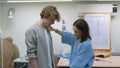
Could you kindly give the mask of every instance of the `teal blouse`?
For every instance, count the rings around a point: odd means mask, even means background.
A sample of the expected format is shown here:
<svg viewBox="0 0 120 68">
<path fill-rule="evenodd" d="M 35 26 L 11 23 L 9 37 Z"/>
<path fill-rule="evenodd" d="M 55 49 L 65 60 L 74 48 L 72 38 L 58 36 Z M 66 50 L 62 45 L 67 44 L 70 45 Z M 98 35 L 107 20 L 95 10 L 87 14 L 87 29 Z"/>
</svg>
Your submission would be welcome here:
<svg viewBox="0 0 120 68">
<path fill-rule="evenodd" d="M 94 51 L 92 47 L 91 41 L 92 40 L 88 39 L 85 41 L 78 44 L 77 43 L 77 39 L 75 35 L 71 33 L 67 32 L 62 32 L 62 38 L 61 36 L 62 40 L 62 43 L 65 43 L 70 45 L 71 46 L 71 50 L 70 63 L 70 68 L 92 68 L 92 64 L 93 66 L 95 56 L 94 55 Z"/>
</svg>

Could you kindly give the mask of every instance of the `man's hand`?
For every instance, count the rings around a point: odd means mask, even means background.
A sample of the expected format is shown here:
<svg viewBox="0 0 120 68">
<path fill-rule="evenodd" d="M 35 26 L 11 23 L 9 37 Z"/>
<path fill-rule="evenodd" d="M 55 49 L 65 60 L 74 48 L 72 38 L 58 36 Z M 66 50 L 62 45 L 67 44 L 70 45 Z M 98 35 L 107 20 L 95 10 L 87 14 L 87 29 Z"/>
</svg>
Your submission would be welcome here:
<svg viewBox="0 0 120 68">
<path fill-rule="evenodd" d="M 32 64 L 32 68 L 39 68 L 37 61 L 35 58 L 31 58 L 33 59 L 30 59 L 30 63 Z"/>
</svg>

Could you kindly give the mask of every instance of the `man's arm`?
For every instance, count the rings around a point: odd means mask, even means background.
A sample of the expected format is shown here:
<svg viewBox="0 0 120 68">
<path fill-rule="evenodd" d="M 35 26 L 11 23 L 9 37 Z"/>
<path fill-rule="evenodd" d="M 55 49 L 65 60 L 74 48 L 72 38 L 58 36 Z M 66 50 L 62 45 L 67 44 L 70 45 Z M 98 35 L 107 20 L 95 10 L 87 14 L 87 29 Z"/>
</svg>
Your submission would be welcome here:
<svg viewBox="0 0 120 68">
<path fill-rule="evenodd" d="M 26 32 L 25 37 L 25 42 L 27 46 L 27 55 L 29 59 L 30 65 L 31 63 L 32 68 L 39 68 L 39 66 L 36 58 L 37 58 L 36 54 L 37 48 L 36 50 L 37 47 L 36 42 L 37 40 L 35 36 L 36 36 L 33 30 L 30 30 Z"/>
</svg>

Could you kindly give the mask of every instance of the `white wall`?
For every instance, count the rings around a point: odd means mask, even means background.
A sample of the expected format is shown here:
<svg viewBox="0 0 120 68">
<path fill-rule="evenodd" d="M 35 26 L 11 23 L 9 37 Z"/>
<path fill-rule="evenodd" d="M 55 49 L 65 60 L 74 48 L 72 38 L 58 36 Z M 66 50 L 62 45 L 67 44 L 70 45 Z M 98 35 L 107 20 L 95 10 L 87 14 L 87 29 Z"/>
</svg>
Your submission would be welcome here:
<svg viewBox="0 0 120 68">
<path fill-rule="evenodd" d="M 0 2 L 0 31 L 1 29 L 1 6 L 2 4 Z"/>
<path fill-rule="evenodd" d="M 62 19 L 63 19 L 67 22 L 66 23 L 67 30 L 72 32 L 72 26 L 73 22 L 77 19 L 79 15 L 78 14 L 77 7 L 84 3 L 87 3 L 85 2 L 81 3 L 81 2 L 79 3 L 75 2 L 71 3 L 73 2 L 58 3 L 54 2 L 56 3 L 49 3 L 51 4 L 46 3 L 15 3 L 17 4 L 12 3 L 8 4 L 3 4 L 2 7 L 2 16 L 1 14 L 2 18 L 1 17 L 2 21 L 2 28 L 4 35 L 4 37 L 11 36 L 13 38 L 14 42 L 18 47 L 20 51 L 20 56 L 24 56 L 26 53 L 26 46 L 24 41 L 25 37 L 24 38 L 25 30 L 27 29 L 33 24 L 37 21 L 38 21 L 40 17 L 39 18 L 39 13 L 42 8 L 47 5 L 52 5 L 50 4 L 55 5 L 57 7 L 60 12 Z M 120 43 L 118 38 L 120 34 L 120 31 L 117 30 L 120 29 L 119 24 L 120 26 L 120 21 L 119 17 L 120 19 L 120 13 L 119 15 L 120 11 L 120 3 L 118 3 L 118 12 L 116 16 L 114 17 L 112 17 L 111 28 L 111 42 L 112 50 L 115 51 L 120 51 Z M 63 46 L 65 45 L 61 44 L 60 37 L 61 39 L 61 37 L 53 32 L 52 33 L 54 48 L 54 52 L 58 54 L 62 52 L 64 48 L 69 48 L 68 45 Z M 10 8 L 15 8 L 15 15 L 13 19 L 8 19 L 7 15 L 9 7 Z M 61 22 L 57 23 L 56 22 L 53 26 L 57 28 L 61 29 Z M 98 2 L 101 3 L 109 3 L 109 2 Z M 99 3 L 97 2 L 89 2 L 92 3 Z M 113 2 L 110 2 L 110 4 L 111 3 Z"/>
<path fill-rule="evenodd" d="M 18 46 L 20 51 L 20 55 L 23 56 L 26 54 L 26 46 L 24 42 L 25 36 L 24 38 L 25 32 L 26 28 L 27 29 L 33 24 L 37 21 L 38 21 L 40 17 L 39 18 L 39 13 L 42 8 L 47 5 L 49 4 L 47 3 L 23 3 L 21 4 L 3 4 L 2 9 L 2 13 L 3 11 L 2 16 L 3 17 L 2 20 L 3 18 L 2 22 L 2 26 L 4 37 L 10 36 L 14 39 L 14 43 Z M 76 20 L 77 16 L 76 5 L 75 3 L 51 3 L 52 5 L 56 5 L 56 6 L 60 12 L 62 18 L 64 18 L 67 23 L 66 22 L 67 26 L 70 26 L 67 29 L 71 31 L 72 30 L 72 26 L 71 26 L 73 21 Z M 62 50 L 61 45 L 60 37 L 61 36 L 57 37 L 58 35 L 54 33 L 52 33 L 53 35 L 53 40 L 55 40 L 54 43 L 55 53 L 59 53 L 62 51 L 61 48 Z M 7 15 L 9 7 L 10 8 L 12 8 L 10 7 L 15 8 L 15 15 L 13 19 L 8 19 Z M 62 27 L 57 24 L 60 24 L 61 26 L 60 22 L 55 24 L 55 25 L 57 25 L 55 26 L 61 29 L 60 27 Z"/>
<path fill-rule="evenodd" d="M 115 51 L 119 51 L 120 53 L 120 43 L 119 39 L 120 31 L 119 32 L 120 28 L 120 18 L 119 20 L 120 16 L 120 3 L 119 1 L 118 7 L 118 11 L 115 17 L 112 18 L 111 25 L 111 40 L 112 50 Z"/>
</svg>

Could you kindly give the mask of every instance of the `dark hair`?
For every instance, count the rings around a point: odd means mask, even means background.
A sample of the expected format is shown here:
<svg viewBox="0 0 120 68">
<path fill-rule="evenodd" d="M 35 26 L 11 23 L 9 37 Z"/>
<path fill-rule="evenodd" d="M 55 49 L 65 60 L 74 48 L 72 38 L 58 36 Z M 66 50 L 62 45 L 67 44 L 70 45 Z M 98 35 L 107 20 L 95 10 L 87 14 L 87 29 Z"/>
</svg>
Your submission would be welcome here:
<svg viewBox="0 0 120 68">
<path fill-rule="evenodd" d="M 88 38 L 91 39 L 91 36 L 90 36 L 88 23 L 83 19 L 79 19 L 77 20 L 73 23 L 73 27 L 74 25 L 77 29 L 82 31 L 82 33 L 81 42 L 82 42 L 88 39 Z"/>
</svg>

